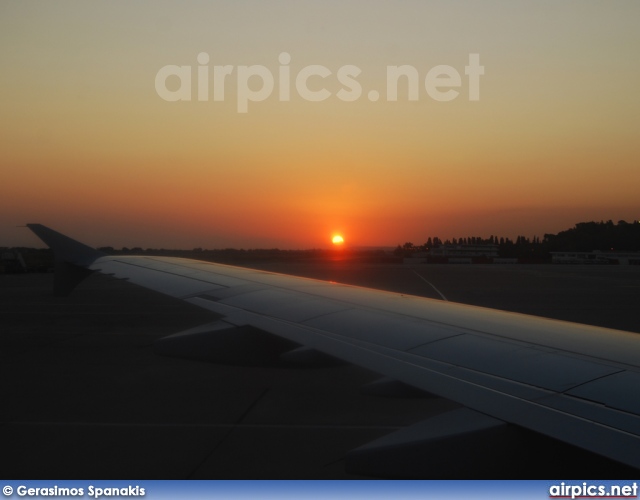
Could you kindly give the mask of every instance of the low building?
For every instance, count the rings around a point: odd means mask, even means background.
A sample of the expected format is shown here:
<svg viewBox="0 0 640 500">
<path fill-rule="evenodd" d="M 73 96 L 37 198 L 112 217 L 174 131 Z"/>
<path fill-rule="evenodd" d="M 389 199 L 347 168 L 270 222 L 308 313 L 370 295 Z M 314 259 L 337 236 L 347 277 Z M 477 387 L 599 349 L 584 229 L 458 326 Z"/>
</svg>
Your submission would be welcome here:
<svg viewBox="0 0 640 500">
<path fill-rule="evenodd" d="M 552 257 L 552 263 L 557 264 L 604 265 L 612 264 L 629 265 L 640 265 L 640 252 L 604 252 L 595 250 L 590 252 L 550 252 Z"/>
<path fill-rule="evenodd" d="M 498 245 L 490 244 L 445 244 L 431 249 L 428 253 L 427 261 L 433 263 L 469 264 L 474 263 L 491 263 L 493 259 L 498 257 Z"/>
<path fill-rule="evenodd" d="M 498 245 L 490 244 L 465 244 L 461 245 L 443 244 L 430 250 L 429 255 L 431 256 L 457 258 L 462 258 L 485 257 L 489 258 L 498 257 Z"/>
</svg>

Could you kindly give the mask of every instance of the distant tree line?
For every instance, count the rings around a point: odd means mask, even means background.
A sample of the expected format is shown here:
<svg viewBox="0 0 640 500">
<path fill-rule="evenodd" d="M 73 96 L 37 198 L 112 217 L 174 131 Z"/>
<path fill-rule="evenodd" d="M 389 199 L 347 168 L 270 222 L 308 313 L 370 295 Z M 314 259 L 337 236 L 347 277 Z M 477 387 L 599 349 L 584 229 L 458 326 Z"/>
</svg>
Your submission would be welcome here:
<svg viewBox="0 0 640 500">
<path fill-rule="evenodd" d="M 550 259 L 550 252 L 563 251 L 589 252 L 594 250 L 605 251 L 640 251 L 640 221 L 635 221 L 631 223 L 621 220 L 616 224 L 610 220 L 606 221 L 577 223 L 573 228 L 554 234 L 544 234 L 543 238 L 519 236 L 514 240 L 507 238 L 492 235 L 488 238 L 476 237 L 465 237 L 442 240 L 438 237 L 428 237 L 424 244 L 418 246 L 408 241 L 403 245 L 398 245 L 394 253 L 398 255 L 409 256 L 417 252 L 425 252 L 443 245 L 496 245 L 499 257 L 510 258 Z"/>
<path fill-rule="evenodd" d="M 394 262 L 418 252 L 425 252 L 443 245 L 496 245 L 499 257 L 532 260 L 550 260 L 550 252 L 559 251 L 589 252 L 594 250 L 607 251 L 640 251 L 640 221 L 629 223 L 621 219 L 616 225 L 610 220 L 605 222 L 584 222 L 576 224 L 573 228 L 554 234 L 544 234 L 543 238 L 519 236 L 514 240 L 493 235 L 488 238 L 473 236 L 442 240 L 437 237 L 428 237 L 423 245 L 415 245 L 410 242 L 397 246 L 392 256 L 383 250 L 315 249 L 303 250 L 261 249 L 237 249 L 231 248 L 210 250 L 199 248 L 188 250 L 140 248 L 142 247 L 115 249 L 111 246 L 98 249 L 110 255 L 153 255 L 182 257 L 233 264 L 274 261 L 303 261 L 345 259 L 367 262 Z M 44 271 L 53 269 L 53 255 L 50 249 L 21 248 L 0 248 L 0 272 L 10 272 L 16 264 L 11 256 L 17 252 L 23 257 L 28 271 Z M 5 254 L 12 259 L 4 258 Z"/>
<path fill-rule="evenodd" d="M 632 224 L 620 219 L 616 225 L 610 220 L 606 222 L 588 222 L 578 223 L 574 228 L 555 234 L 544 235 L 552 251 L 590 251 L 594 250 L 607 251 L 613 250 L 618 251 L 640 251 L 640 221 L 635 220 Z"/>
</svg>

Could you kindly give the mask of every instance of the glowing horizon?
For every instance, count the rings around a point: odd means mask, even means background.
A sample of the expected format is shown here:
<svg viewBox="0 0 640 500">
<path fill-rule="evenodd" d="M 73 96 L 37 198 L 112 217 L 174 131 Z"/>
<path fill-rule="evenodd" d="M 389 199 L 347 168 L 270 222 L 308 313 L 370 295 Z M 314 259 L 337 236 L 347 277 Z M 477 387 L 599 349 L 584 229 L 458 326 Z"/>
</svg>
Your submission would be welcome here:
<svg viewBox="0 0 640 500">
<path fill-rule="evenodd" d="M 637 123 L 640 104 L 635 83 L 640 75 L 638 3 L 472 2 L 281 2 L 276 4 L 190 1 L 167 5 L 146 1 L 124 6 L 109 2 L 87 3 L 71 0 L 48 5 L 28 1 L 2 4 L 0 61 L 4 64 L 0 170 L 0 246 L 37 245 L 37 241 L 14 226 L 37 221 L 94 245 L 190 248 L 329 248 L 333 234 L 342 234 L 351 246 L 393 246 L 409 241 L 420 244 L 430 237 L 543 236 L 588 220 L 635 220 L 640 217 Z M 247 113 L 238 112 L 240 67 L 263 66 L 275 77 L 272 94 L 248 104 Z M 168 101 L 157 95 L 157 73 L 167 65 L 191 67 L 190 101 Z M 406 79 L 399 79 L 397 100 L 388 100 L 387 67 L 414 67 L 421 86 L 414 101 Z M 342 67 L 358 67 L 361 95 L 351 102 L 337 97 L 346 87 L 337 75 Z M 326 89 L 332 95 L 317 103 L 306 98 L 300 73 L 311 65 L 326 67 L 332 74 L 308 78 L 308 90 Z M 460 76 L 459 86 L 429 88 L 429 70 L 446 64 Z M 215 66 L 231 66 L 223 100 L 214 100 Z M 471 54 L 477 54 L 484 73 L 479 77 L 479 100 L 472 100 Z M 199 100 L 198 67 L 208 70 L 208 99 Z M 440 102 L 437 97 L 449 87 L 460 94 L 454 99 Z M 179 89 L 177 76 L 165 80 L 169 90 Z M 281 97 L 283 81 L 290 81 L 288 100 Z M 250 86 L 255 92 L 261 81 L 254 76 Z"/>
</svg>

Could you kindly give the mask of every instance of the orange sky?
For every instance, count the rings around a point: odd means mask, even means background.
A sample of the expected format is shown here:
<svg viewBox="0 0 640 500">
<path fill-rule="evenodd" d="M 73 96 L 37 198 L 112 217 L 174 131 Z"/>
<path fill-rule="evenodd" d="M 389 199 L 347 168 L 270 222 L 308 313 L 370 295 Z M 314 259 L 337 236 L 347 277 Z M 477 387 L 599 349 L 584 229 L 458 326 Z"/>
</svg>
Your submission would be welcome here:
<svg viewBox="0 0 640 500">
<path fill-rule="evenodd" d="M 348 245 L 389 245 L 471 235 L 531 236 L 565 229 L 582 220 L 640 219 L 639 117 L 640 37 L 636 24 L 640 11 L 638 2 L 454 2 L 290 2 L 79 2 L 5 2 L 0 5 L 0 110 L 0 245 L 37 245 L 39 241 L 15 225 L 39 221 L 94 245 L 158 247 L 261 247 L 304 248 L 329 246 L 333 234 L 342 233 Z M 238 113 L 238 66 L 262 65 L 274 75 L 276 88 L 266 100 L 248 103 L 248 113 Z M 192 66 L 192 100 L 171 102 L 161 99 L 154 86 L 156 75 L 165 65 Z M 214 101 L 212 84 L 208 101 L 197 101 L 197 55 L 209 53 L 210 84 L 214 65 L 230 65 L 235 69 L 226 84 L 224 101 Z M 436 65 L 449 65 L 462 75 L 458 98 L 438 103 L 427 94 L 423 78 Z M 420 76 L 419 99 L 412 102 L 401 84 L 397 103 L 386 99 L 386 67 L 411 64 Z M 332 76 L 308 80 L 310 89 L 326 88 L 332 95 L 322 102 L 309 102 L 296 92 L 295 76 L 308 65 L 324 65 Z M 344 65 L 358 66 L 362 95 L 352 103 L 338 99 L 337 71 Z M 465 66 L 476 52 L 484 69 L 478 101 L 470 101 Z M 280 53 L 290 53 L 291 100 L 278 99 Z M 369 89 L 381 93 L 378 102 L 368 99 Z M 166 87 L 178 89 L 177 76 Z"/>
</svg>

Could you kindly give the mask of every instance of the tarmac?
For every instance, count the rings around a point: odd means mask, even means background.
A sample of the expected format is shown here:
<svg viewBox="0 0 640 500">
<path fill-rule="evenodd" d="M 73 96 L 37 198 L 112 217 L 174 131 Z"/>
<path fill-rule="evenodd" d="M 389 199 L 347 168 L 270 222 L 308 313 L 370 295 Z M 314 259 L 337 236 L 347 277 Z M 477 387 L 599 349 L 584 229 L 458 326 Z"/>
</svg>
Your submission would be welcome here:
<svg viewBox="0 0 640 500">
<path fill-rule="evenodd" d="M 213 320 L 212 314 L 180 301 L 104 276 L 92 275 L 67 298 L 52 296 L 52 274 L 0 275 L 0 440 L 3 452 L 0 459 L 0 476 L 17 479 L 336 479 L 358 477 L 345 473 L 345 453 L 381 436 L 458 406 L 440 398 L 384 398 L 362 394 L 359 387 L 380 377 L 376 374 L 350 365 L 304 369 L 227 366 L 155 355 L 151 346 L 154 340 Z M 378 265 L 336 260 L 332 262 L 259 264 L 262 269 L 531 314 L 639 332 L 640 266 L 468 265 Z M 590 457 L 592 475 L 601 471 L 624 478 L 631 471 Z M 505 478 L 497 467 L 491 477 Z M 451 463 L 451 477 L 456 477 L 456 463 Z M 571 469 L 561 469 L 556 476 L 562 476 Z M 530 476 L 524 469 L 519 478 Z"/>
</svg>

